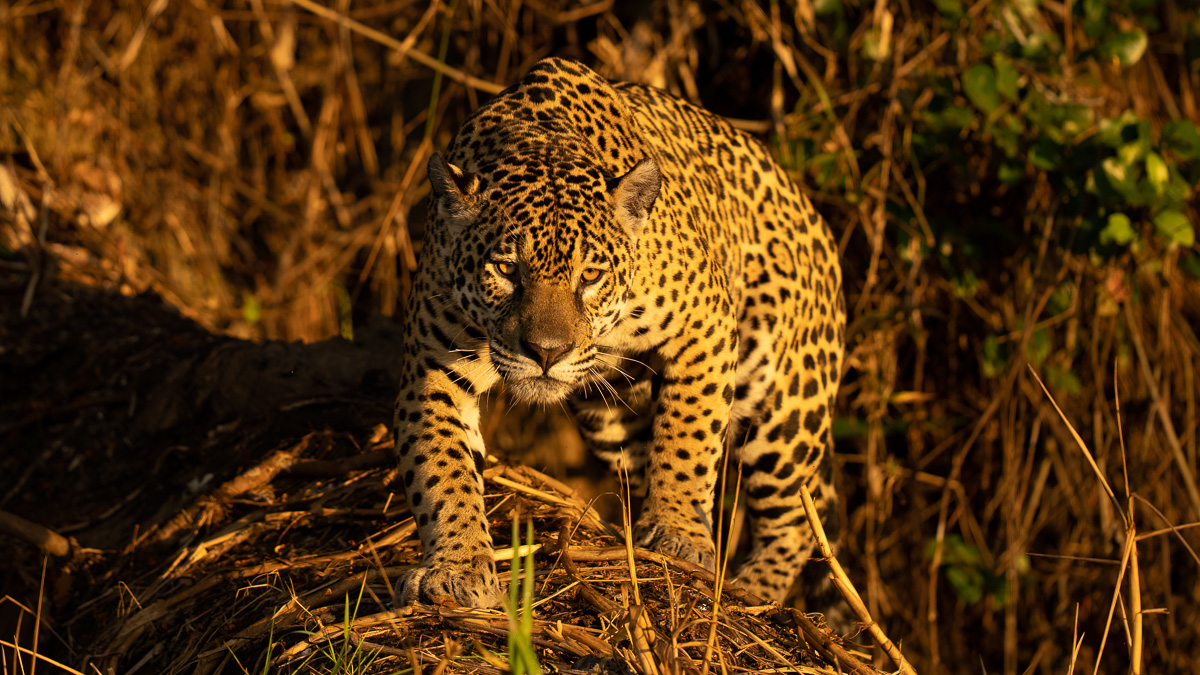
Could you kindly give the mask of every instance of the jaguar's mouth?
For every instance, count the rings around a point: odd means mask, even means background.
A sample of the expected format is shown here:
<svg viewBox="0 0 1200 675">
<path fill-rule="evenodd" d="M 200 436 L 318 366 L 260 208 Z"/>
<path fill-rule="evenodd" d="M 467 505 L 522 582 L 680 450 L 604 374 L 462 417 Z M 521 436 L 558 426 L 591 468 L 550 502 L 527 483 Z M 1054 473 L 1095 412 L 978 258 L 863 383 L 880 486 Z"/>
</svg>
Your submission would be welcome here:
<svg viewBox="0 0 1200 675">
<path fill-rule="evenodd" d="M 546 375 L 514 379 L 505 379 L 507 390 L 516 400 L 526 403 L 539 404 L 556 404 L 566 399 L 573 390 L 574 386 L 563 381 Z"/>
</svg>

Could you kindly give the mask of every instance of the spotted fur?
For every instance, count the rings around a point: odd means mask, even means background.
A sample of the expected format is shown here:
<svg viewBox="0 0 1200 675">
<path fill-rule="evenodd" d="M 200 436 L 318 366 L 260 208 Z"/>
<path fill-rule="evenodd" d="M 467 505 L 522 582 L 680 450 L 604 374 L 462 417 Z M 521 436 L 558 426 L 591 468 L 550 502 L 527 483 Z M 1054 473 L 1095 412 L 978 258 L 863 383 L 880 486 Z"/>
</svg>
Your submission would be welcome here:
<svg viewBox="0 0 1200 675">
<path fill-rule="evenodd" d="M 511 397 L 540 404 L 570 403 L 586 441 L 601 456 L 639 480 L 647 495 L 634 529 L 635 543 L 712 568 L 714 551 L 710 521 L 720 458 L 728 445 L 739 451 L 754 543 L 736 579 L 766 599 L 782 600 L 814 546 L 798 493 L 807 484 L 836 534 L 830 473 L 831 415 L 843 350 L 844 311 L 836 249 L 826 224 L 761 144 L 711 114 L 649 86 L 607 82 L 579 63 L 553 58 L 539 62 L 521 82 L 497 96 L 469 117 L 443 157 L 435 154 L 427 167 L 432 189 L 429 230 L 409 303 L 403 383 L 395 407 L 396 444 L 405 490 L 425 549 L 421 565 L 403 578 L 397 591 L 400 602 L 451 600 L 466 606 L 492 606 L 500 599 L 483 503 L 483 441 L 479 429 L 479 396 L 503 380 Z"/>
</svg>

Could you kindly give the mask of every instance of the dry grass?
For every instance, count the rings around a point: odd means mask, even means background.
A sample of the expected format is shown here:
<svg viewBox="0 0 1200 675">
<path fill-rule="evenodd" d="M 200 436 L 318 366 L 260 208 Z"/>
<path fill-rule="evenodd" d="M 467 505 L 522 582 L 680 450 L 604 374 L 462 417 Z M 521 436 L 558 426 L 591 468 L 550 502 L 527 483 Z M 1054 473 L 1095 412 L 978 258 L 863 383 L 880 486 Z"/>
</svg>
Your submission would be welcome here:
<svg viewBox="0 0 1200 675">
<path fill-rule="evenodd" d="M 121 571 L 91 562 L 92 574 L 106 573 L 100 588 L 66 623 L 99 627 L 73 672 L 135 672 L 141 664 L 161 673 L 330 672 L 338 654 L 357 647 L 373 657 L 371 672 L 393 672 L 428 664 L 449 672 L 506 673 L 505 641 L 511 627 L 504 611 L 422 606 L 394 609 L 391 600 L 394 577 L 412 565 L 385 565 L 384 559 L 416 561 L 421 545 L 402 498 L 387 492 L 390 436 L 381 425 L 364 451 L 384 466 L 363 468 L 354 439 L 339 433 L 314 434 L 269 456 L 196 501 L 159 530 L 148 532 L 110 563 L 183 537 L 185 541 L 155 565 L 136 567 L 137 581 L 114 583 Z M 698 672 L 709 667 L 722 672 L 877 673 L 804 614 L 764 604 L 695 565 L 622 544 L 628 540 L 558 481 L 526 467 L 507 467 L 494 458 L 484 476 L 497 490 L 485 496 L 503 578 L 514 552 L 503 536 L 506 520 L 532 520 L 538 533 L 535 545 L 518 547 L 517 556 L 537 554 L 532 644 L 544 669 L 570 670 L 584 657 L 613 659 L 641 673 Z M 224 523 L 203 535 L 175 526 L 178 520 Z M 252 505 L 237 497 L 273 491 L 282 496 Z M 349 462 L 312 459 L 312 455 L 349 456 Z M 41 613 L 21 606 L 29 621 Z M 37 633 L 28 652 L 37 652 Z"/>
<path fill-rule="evenodd" d="M 913 113 L 896 102 L 911 93 L 920 109 L 920 79 L 962 71 L 978 48 L 978 37 L 915 21 L 907 3 L 854 3 L 846 56 L 830 50 L 811 19 L 812 3 L 654 1 L 638 11 L 615 3 L 363 0 L 227 2 L 9 2 L 0 8 L 0 148 L 0 241 L 34 280 L 50 274 L 133 293 L 151 290 L 211 330 L 239 337 L 314 340 L 349 331 L 367 313 L 399 314 L 420 243 L 425 160 L 480 101 L 548 53 L 578 57 L 609 76 L 647 81 L 704 103 L 755 133 L 773 133 L 786 162 L 792 143 L 810 142 L 863 186 L 858 200 L 800 173 L 840 236 L 853 326 L 840 414 L 858 424 L 840 443 L 846 502 L 843 560 L 869 612 L 901 646 L 917 672 L 1056 672 L 1200 672 L 1200 585 L 1194 584 L 1200 499 L 1196 486 L 1200 284 L 1177 269 L 1181 251 L 1131 253 L 1102 266 L 1046 245 L 1063 227 L 1051 184 L 1010 192 L 972 180 L 958 185 L 910 158 Z M 170 662 L 224 662 L 226 641 L 235 651 L 263 646 L 271 628 L 330 625 L 323 612 L 363 582 L 379 597 L 384 577 L 360 548 L 299 564 L 303 550 L 286 549 L 287 568 L 264 562 L 246 535 L 335 516 L 357 522 L 365 512 L 305 513 L 242 521 L 215 517 L 207 541 L 226 556 L 186 590 L 181 571 L 127 580 L 103 600 L 124 618 L 112 627 L 118 647 L 137 645 L 172 608 L 209 604 L 219 616 L 188 619 L 203 632 Z M 670 654 L 691 654 L 712 625 L 748 668 L 769 668 L 798 657 L 800 643 L 757 615 L 731 613 L 716 623 L 703 593 L 651 563 L 564 559 L 541 573 L 613 597 L 636 570 L 649 619 Z M 1164 47 L 1128 71 L 1067 69 L 1042 85 L 1106 112 L 1132 109 L 1157 124 L 1179 116 L 1197 122 L 1197 69 Z M 930 221 L 964 222 L 984 212 L 1025 241 L 979 267 L 980 291 L 965 297 L 937 266 Z M 454 648 L 421 628 L 451 625 L 489 639 L 505 625 L 494 614 L 394 613 L 370 604 L 360 623 L 367 641 L 399 629 L 423 636 L 394 656 L 437 670 Z M 552 415 L 534 410 L 535 424 L 491 423 L 493 445 L 519 451 L 554 448 L 539 466 L 561 461 L 557 447 L 578 443 Z M 569 635 L 547 618 L 536 625 L 541 640 L 561 632 L 559 659 L 594 648 L 589 641 L 646 624 L 620 611 Z M 1080 390 L 1048 397 L 1023 360 L 1043 328 L 1057 345 L 1044 364 L 1073 372 Z M 1046 2 L 1026 20 L 1059 35 L 1072 55 L 1089 46 L 1062 3 Z M 981 374 L 982 342 L 992 334 L 1016 356 L 993 378 Z M 557 506 L 519 491 L 495 501 L 524 501 L 546 533 L 558 531 Z M 889 40 L 892 61 L 878 64 L 855 56 L 869 34 Z M 981 575 L 984 595 L 976 602 L 954 591 L 951 574 Z M 888 204 L 912 205 L 916 223 L 890 216 Z M 1044 320 L 1046 304 L 1067 297 L 1066 309 Z M 573 610 L 548 599 L 543 618 Z M 1123 486 L 1118 495 L 1094 475 Z M 364 524 L 362 541 L 381 536 Z"/>
</svg>

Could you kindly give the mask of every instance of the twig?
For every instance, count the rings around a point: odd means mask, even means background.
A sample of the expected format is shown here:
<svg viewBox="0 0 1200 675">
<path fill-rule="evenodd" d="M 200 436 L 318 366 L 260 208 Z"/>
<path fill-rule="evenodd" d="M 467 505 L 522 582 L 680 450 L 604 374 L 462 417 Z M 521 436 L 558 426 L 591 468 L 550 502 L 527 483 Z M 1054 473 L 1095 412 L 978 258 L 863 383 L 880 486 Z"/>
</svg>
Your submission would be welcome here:
<svg viewBox="0 0 1200 675">
<path fill-rule="evenodd" d="M 597 530 L 618 536 L 591 507 L 581 501 L 563 497 L 533 488 L 501 475 L 492 475 L 488 480 L 536 498 L 546 503 L 567 507 L 578 510 L 587 521 Z M 516 477 L 520 474 L 506 467 L 504 472 Z"/>
<path fill-rule="evenodd" d="M 233 498 L 268 484 L 281 472 L 289 469 L 299 454 L 309 446 L 311 434 L 293 446 L 274 452 L 263 461 L 222 485 L 210 495 L 198 499 L 188 508 L 174 516 L 155 536 L 155 541 L 160 542 L 166 541 L 181 531 L 204 521 L 219 510 Z"/>
<path fill-rule="evenodd" d="M 331 20 L 348 29 L 404 55 L 425 66 L 469 87 L 491 94 L 497 94 L 505 88 L 495 83 L 472 76 L 444 63 L 419 51 L 408 49 L 404 44 L 388 35 L 365 25 L 346 16 L 310 0 L 288 0 L 293 4 L 297 5 L 319 16 Z"/>
<path fill-rule="evenodd" d="M 786 615 L 799 627 L 807 642 L 832 661 L 836 660 L 840 666 L 845 666 L 848 672 L 854 675 L 877 675 L 877 671 L 865 665 L 841 646 L 827 633 L 821 630 L 800 610 L 793 608 L 787 608 Z"/>
<path fill-rule="evenodd" d="M 611 655 L 614 647 L 610 644 L 593 636 L 586 631 L 578 627 L 564 623 L 561 628 L 561 634 L 566 638 L 588 647 L 598 654 L 605 656 Z"/>
<path fill-rule="evenodd" d="M 1118 362 L 1114 360 L 1113 369 L 1114 405 L 1117 424 L 1117 435 L 1120 445 L 1126 502 L 1128 515 L 1126 519 L 1127 527 L 1126 537 L 1130 547 L 1130 597 L 1132 621 L 1131 651 L 1131 675 L 1140 675 L 1142 662 L 1143 638 L 1143 620 L 1141 602 L 1141 583 L 1137 552 L 1137 537 L 1133 495 L 1130 490 L 1127 460 L 1121 416 L 1118 371 Z"/>
<path fill-rule="evenodd" d="M 690 562 L 645 549 L 632 548 L 633 559 L 660 565 L 665 565 L 688 574 L 710 584 L 714 584 L 717 576 L 708 569 Z M 577 562 L 608 562 L 625 561 L 629 554 L 624 546 L 604 547 L 585 547 L 571 546 L 564 558 Z M 750 593 L 733 582 L 725 581 L 721 589 L 722 594 L 738 599 L 748 605 L 754 606 L 766 604 L 764 600 Z"/>
<path fill-rule="evenodd" d="M 569 576 L 574 580 L 579 582 L 580 593 L 589 604 L 600 614 L 610 613 L 616 609 L 615 603 L 596 591 L 588 582 L 581 577 L 578 570 L 574 564 L 573 557 L 569 552 L 574 550 L 568 547 L 562 559 L 563 566 Z"/>
<path fill-rule="evenodd" d="M 398 187 L 391 203 L 384 217 L 359 277 L 354 295 L 355 299 L 363 287 L 374 265 L 376 259 L 390 230 L 398 215 L 406 194 L 416 174 L 416 170 L 422 163 L 432 146 L 430 138 L 426 136 L 419 145 Z M 416 267 L 416 260 L 406 221 L 397 229 L 401 239 L 401 252 L 404 256 L 406 270 L 412 272 Z"/>
<path fill-rule="evenodd" d="M 0 510 L 0 532 L 14 537 L 36 546 L 48 554 L 56 556 L 66 556 L 70 554 L 73 548 L 77 547 L 77 543 L 48 528 L 15 515 L 6 511 Z"/>
<path fill-rule="evenodd" d="M 1169 526 L 1164 529 L 1157 530 L 1147 533 L 1138 535 L 1136 539 L 1140 540 L 1157 536 L 1170 532 L 1174 534 L 1189 553 L 1193 560 L 1200 566 L 1200 556 L 1183 535 L 1182 530 L 1200 526 L 1198 522 L 1189 523 L 1177 526 L 1173 524 L 1161 510 L 1139 495 L 1133 493 L 1132 499 L 1140 501 L 1164 522 Z"/>
<path fill-rule="evenodd" d="M 820 521 L 808 487 L 802 485 L 801 492 L 804 507 L 809 523 L 823 555 L 826 559 L 832 572 L 831 578 L 834 584 L 875 640 L 884 650 L 903 675 L 917 675 L 895 644 L 884 633 L 878 623 L 873 619 L 859 594 L 852 584 L 833 552 Z"/>
<path fill-rule="evenodd" d="M 628 607 L 628 618 L 626 624 L 634 650 L 635 655 L 645 675 L 659 675 L 660 671 L 654 659 L 654 647 L 656 636 L 653 626 L 648 616 L 649 612 L 646 605 L 638 603 Z"/>
</svg>

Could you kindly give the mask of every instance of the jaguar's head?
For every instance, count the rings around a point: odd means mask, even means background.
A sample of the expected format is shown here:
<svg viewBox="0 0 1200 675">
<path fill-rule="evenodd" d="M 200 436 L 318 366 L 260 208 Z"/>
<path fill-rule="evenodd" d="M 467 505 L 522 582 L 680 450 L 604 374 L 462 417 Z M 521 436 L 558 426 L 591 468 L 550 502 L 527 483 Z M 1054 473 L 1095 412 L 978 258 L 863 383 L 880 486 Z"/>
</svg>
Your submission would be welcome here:
<svg viewBox="0 0 1200 675">
<path fill-rule="evenodd" d="M 593 375 L 602 356 L 596 342 L 615 328 L 621 320 L 635 275 L 636 245 L 659 193 L 662 178 L 656 161 L 646 157 L 623 176 L 614 178 L 581 159 L 540 153 L 536 158 L 511 157 L 468 173 L 435 154 L 427 167 L 433 194 L 432 214 L 449 258 L 455 301 L 468 320 L 486 334 L 489 360 L 516 399 L 543 404 L 559 402 Z"/>
</svg>

